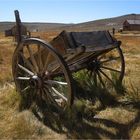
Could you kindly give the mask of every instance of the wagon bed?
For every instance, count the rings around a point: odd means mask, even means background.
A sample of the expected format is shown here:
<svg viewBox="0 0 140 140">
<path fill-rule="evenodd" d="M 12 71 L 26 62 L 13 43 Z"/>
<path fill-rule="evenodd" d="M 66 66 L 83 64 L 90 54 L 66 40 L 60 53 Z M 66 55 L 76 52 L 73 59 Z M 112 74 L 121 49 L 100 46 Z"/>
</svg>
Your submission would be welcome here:
<svg viewBox="0 0 140 140">
<path fill-rule="evenodd" d="M 117 40 L 112 37 L 109 32 L 110 31 L 100 31 L 84 32 L 70 32 L 62 31 L 61 33 L 50 42 L 50 44 L 56 48 L 58 48 L 58 51 L 63 50 L 61 51 L 65 51 L 65 53 L 69 50 L 76 49 L 80 47 L 85 47 L 86 51 L 85 49 L 86 52 L 93 51 L 97 51 L 101 50 L 108 49 L 114 45 L 114 48 L 117 44 Z"/>
<path fill-rule="evenodd" d="M 57 50 L 64 58 L 67 62 L 71 71 L 76 71 L 85 67 L 85 64 L 88 63 L 89 59 L 98 57 L 98 56 L 107 51 L 109 51 L 115 48 L 120 46 L 121 42 L 119 41 L 118 41 L 110 35 L 109 31 L 101 31 L 83 32 L 70 32 L 62 31 L 58 36 L 53 39 L 50 43 L 53 47 L 57 49 Z M 80 65 L 78 64 L 79 60 L 81 62 Z"/>
</svg>

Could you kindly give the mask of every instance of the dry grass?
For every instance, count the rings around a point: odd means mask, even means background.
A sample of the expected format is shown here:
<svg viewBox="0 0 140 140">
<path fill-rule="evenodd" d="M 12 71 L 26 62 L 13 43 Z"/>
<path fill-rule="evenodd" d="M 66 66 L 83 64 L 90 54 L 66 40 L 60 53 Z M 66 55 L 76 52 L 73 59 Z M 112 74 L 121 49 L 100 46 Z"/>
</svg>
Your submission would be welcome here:
<svg viewBox="0 0 140 140">
<path fill-rule="evenodd" d="M 60 33 L 58 32 L 34 32 L 30 34 L 32 35 L 30 36 L 35 37 L 39 37 L 41 39 L 45 40 L 49 42 L 50 41 Z"/>
<path fill-rule="evenodd" d="M 140 36 L 136 36 L 116 35 L 117 38 L 122 41 L 122 47 L 124 54 L 126 62 L 126 72 L 125 76 L 124 83 L 126 90 L 126 94 L 123 98 L 119 98 L 120 103 L 113 107 L 106 105 L 108 103 L 102 101 L 109 101 L 111 99 L 104 99 L 108 96 L 103 96 L 102 100 L 96 98 L 94 103 L 92 103 L 87 100 L 80 100 L 76 102 L 74 107 L 72 111 L 65 112 L 60 118 L 56 115 L 54 115 L 49 112 L 45 118 L 50 123 L 43 123 L 39 121 L 33 114 L 30 110 L 19 112 L 18 108 L 20 100 L 20 96 L 16 93 L 14 88 L 8 84 L 4 86 L 6 82 L 11 83 L 12 79 L 11 68 L 11 60 L 13 52 L 15 48 L 13 44 L 13 38 L 5 38 L 1 32 L 0 35 L 0 88 L 0 138 L 6 139 L 23 138 L 49 139 L 55 139 L 78 138 L 85 138 L 108 139 L 140 139 L 139 129 L 140 131 L 140 112 L 139 108 L 140 98 L 140 89 L 139 85 L 140 81 Z M 45 39 L 49 41 L 59 33 L 51 32 L 53 33 L 33 33 L 32 35 L 36 37 L 40 35 L 40 38 Z M 59 126 L 63 131 L 60 134 L 54 129 L 59 122 Z M 50 129 L 50 124 L 54 124 L 54 127 Z M 104 103 L 104 108 L 102 108 L 103 104 Z M 93 96 L 94 94 L 94 88 L 93 90 Z M 118 98 L 114 96 L 114 98 Z"/>
<path fill-rule="evenodd" d="M 30 138 L 34 138 L 41 139 L 39 138 L 47 139 L 51 138 L 56 139 L 56 138 L 61 139 L 65 139 L 65 135 L 62 135 L 58 134 L 47 127 L 44 126 L 28 109 L 28 111 L 26 110 L 22 112 L 19 112 L 18 108 L 20 99 L 20 97 L 15 90 L 16 89 L 10 89 L 12 88 L 8 86 L 3 90 L 1 91 L 0 96 L 0 135 L 0 139 L 11 139 Z"/>
<path fill-rule="evenodd" d="M 122 35 L 117 35 L 116 37 L 120 40 L 122 41 L 122 46 L 125 58 L 126 65 L 125 80 L 128 87 L 130 87 L 130 82 L 133 83 L 134 86 L 140 90 L 140 85 L 139 87 L 140 79 L 140 60 L 139 62 L 140 58 L 140 36 L 136 35 L 127 36 L 126 34 L 126 36 Z"/>
<path fill-rule="evenodd" d="M 15 48 L 12 42 L 13 42 L 13 39 L 11 38 L 6 38 L 5 39 L 4 34 L 0 33 L 0 85 L 2 85 L 6 82 L 10 82 L 11 80 L 12 75 L 11 72 L 11 67 L 12 55 Z"/>
</svg>

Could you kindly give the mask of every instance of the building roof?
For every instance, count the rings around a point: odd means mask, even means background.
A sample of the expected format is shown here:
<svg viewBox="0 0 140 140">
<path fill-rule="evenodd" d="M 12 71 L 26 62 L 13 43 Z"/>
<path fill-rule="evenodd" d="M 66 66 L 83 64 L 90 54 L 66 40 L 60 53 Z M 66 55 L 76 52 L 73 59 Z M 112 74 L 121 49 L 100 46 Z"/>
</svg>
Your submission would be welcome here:
<svg viewBox="0 0 140 140">
<path fill-rule="evenodd" d="M 130 24 L 140 25 L 140 20 L 125 20 Z"/>
</svg>

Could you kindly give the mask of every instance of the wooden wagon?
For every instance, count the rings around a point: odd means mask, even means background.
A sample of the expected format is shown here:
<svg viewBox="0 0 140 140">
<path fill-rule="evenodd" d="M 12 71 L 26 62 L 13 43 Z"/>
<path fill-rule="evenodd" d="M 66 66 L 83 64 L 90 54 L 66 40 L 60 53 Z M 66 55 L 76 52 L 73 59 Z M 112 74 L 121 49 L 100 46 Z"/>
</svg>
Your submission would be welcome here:
<svg viewBox="0 0 140 140">
<path fill-rule="evenodd" d="M 73 81 L 73 74 L 81 70 L 85 73 L 85 77 L 89 76 L 89 80 L 92 80 L 96 86 L 100 85 L 101 87 L 105 88 L 107 84 L 111 85 L 115 84 L 113 79 L 114 75 L 117 81 L 121 82 L 124 76 L 125 64 L 123 54 L 121 48 L 120 49 L 121 42 L 113 38 L 108 31 L 79 32 L 70 32 L 62 31 L 58 36 L 48 43 L 43 40 L 35 38 L 23 38 L 20 32 L 20 25 L 19 14 L 16 19 L 19 38 L 18 45 L 14 53 L 13 58 L 13 75 L 18 92 L 22 95 L 30 95 L 30 99 L 38 104 L 39 101 L 45 102 L 49 102 L 59 109 L 64 109 L 69 106 L 73 104 L 75 89 L 76 88 Z M 18 12 L 16 10 L 15 15 L 17 16 Z"/>
</svg>

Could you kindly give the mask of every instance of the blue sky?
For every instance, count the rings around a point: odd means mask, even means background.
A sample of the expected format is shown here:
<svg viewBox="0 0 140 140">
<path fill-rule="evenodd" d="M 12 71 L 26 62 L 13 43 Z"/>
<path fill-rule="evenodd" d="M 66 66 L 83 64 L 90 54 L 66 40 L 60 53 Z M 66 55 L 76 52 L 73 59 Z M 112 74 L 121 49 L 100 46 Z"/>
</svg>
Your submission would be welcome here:
<svg viewBox="0 0 140 140">
<path fill-rule="evenodd" d="M 98 19 L 113 17 L 133 13 L 140 14 L 140 0 L 0 0 L 0 21 L 13 21 L 15 20 L 14 15 L 14 11 L 15 9 L 19 10 L 21 16 L 21 20 L 25 22 L 47 22 L 68 23 L 77 23 L 95 20 Z"/>
</svg>

